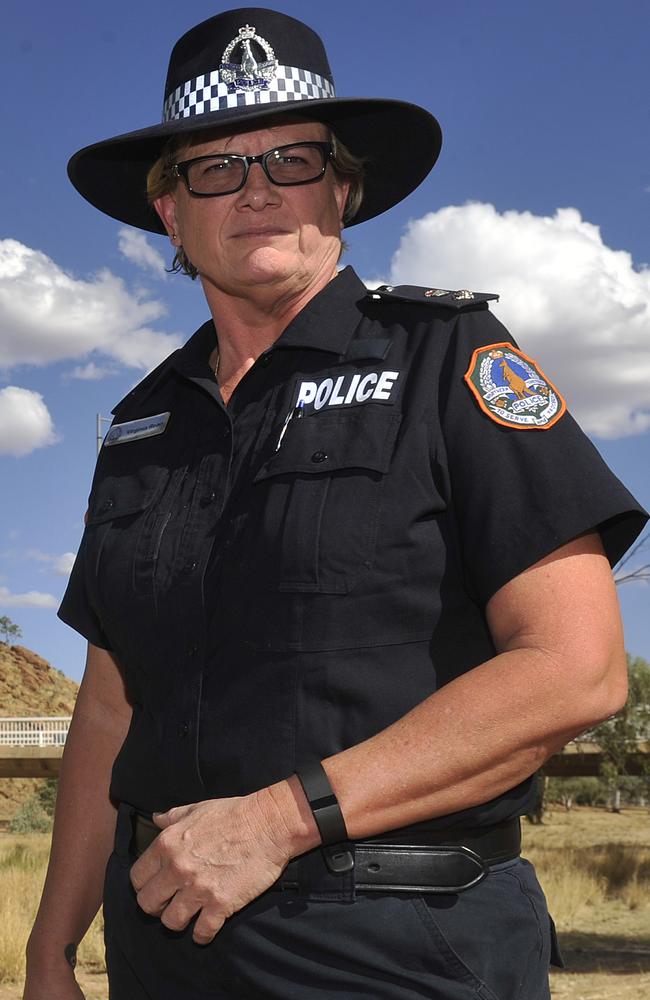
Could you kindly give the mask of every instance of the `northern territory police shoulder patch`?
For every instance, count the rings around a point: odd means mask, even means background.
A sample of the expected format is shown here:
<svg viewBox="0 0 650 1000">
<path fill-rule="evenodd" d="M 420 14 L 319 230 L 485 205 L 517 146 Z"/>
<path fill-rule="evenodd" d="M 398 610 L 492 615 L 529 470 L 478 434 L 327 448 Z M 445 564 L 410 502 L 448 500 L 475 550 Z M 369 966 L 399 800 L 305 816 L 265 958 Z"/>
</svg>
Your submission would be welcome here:
<svg viewBox="0 0 650 1000">
<path fill-rule="evenodd" d="M 464 378 L 482 411 L 495 422 L 511 428 L 547 430 L 560 419 L 566 409 L 565 401 L 534 361 L 508 342 L 488 345 L 475 350 Z"/>
</svg>

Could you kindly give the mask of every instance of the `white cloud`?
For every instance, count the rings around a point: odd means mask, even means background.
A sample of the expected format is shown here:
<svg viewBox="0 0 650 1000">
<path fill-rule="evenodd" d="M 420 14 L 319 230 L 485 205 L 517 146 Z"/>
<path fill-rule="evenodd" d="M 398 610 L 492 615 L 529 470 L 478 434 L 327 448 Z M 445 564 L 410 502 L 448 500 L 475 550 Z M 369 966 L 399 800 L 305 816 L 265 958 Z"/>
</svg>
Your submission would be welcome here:
<svg viewBox="0 0 650 1000">
<path fill-rule="evenodd" d="M 0 240 L 0 368 L 25 363 L 41 365 L 66 359 L 85 359 L 92 350 L 119 364 L 142 369 L 151 369 L 183 341 L 179 336 L 158 331 L 151 326 L 164 315 L 167 310 L 162 302 L 128 290 L 122 280 L 107 270 L 102 270 L 88 280 L 79 279 L 65 272 L 48 256 L 15 240 Z"/>
<path fill-rule="evenodd" d="M 116 368 L 109 366 L 99 366 L 91 361 L 84 365 L 75 366 L 67 375 L 67 377 L 83 380 L 100 380 L 108 375 L 112 375 L 116 373 Z"/>
<path fill-rule="evenodd" d="M 449 206 L 410 223 L 392 260 L 390 282 L 431 285 L 452 289 L 467 288 L 501 294 L 500 303 L 490 306 L 526 352 L 536 358 L 549 378 L 564 392 L 574 413 L 587 432 L 611 438 L 645 432 L 650 426 L 650 269 L 635 269 L 630 253 L 613 250 L 604 244 L 598 227 L 583 220 L 575 208 L 559 209 L 553 217 L 540 217 L 527 212 L 508 211 L 499 214 L 491 204 L 472 203 L 461 206 Z"/>
<path fill-rule="evenodd" d="M 67 552 L 60 554 L 53 554 L 45 553 L 37 549 L 28 549 L 24 553 L 20 553 L 20 558 L 33 560 L 48 565 L 56 575 L 69 576 L 75 559 L 75 554 L 72 552 Z M 0 557 L 15 557 L 19 554 L 14 551 L 7 553 L 0 553 Z"/>
<path fill-rule="evenodd" d="M 75 559 L 75 553 L 71 552 L 66 552 L 58 556 L 54 557 L 52 565 L 55 573 L 61 576 L 69 576 L 71 572 Z"/>
<path fill-rule="evenodd" d="M 165 277 L 165 261 L 163 257 L 149 242 L 144 233 L 124 226 L 118 233 L 118 247 L 123 256 L 142 269 L 150 272 L 159 278 Z"/>
<path fill-rule="evenodd" d="M 23 594 L 12 594 L 7 587 L 0 586 L 0 607 L 24 607 L 47 608 L 57 608 L 60 602 L 54 595 L 35 591 L 30 591 Z"/>
<path fill-rule="evenodd" d="M 53 444 L 58 440 L 51 417 L 43 398 L 39 393 L 15 386 L 8 386 L 0 391 L 0 454 L 8 454 L 16 456 L 23 456 L 38 448 Z"/>
</svg>

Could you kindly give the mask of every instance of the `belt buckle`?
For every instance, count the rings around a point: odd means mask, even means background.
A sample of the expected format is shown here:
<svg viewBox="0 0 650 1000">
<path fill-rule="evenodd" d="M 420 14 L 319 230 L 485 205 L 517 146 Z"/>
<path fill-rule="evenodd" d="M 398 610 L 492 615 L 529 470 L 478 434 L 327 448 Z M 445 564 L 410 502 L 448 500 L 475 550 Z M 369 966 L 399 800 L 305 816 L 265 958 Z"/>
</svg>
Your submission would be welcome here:
<svg viewBox="0 0 650 1000">
<path fill-rule="evenodd" d="M 132 827 L 133 831 L 130 848 L 132 853 L 137 857 L 141 856 L 153 842 L 161 831 L 159 827 L 154 823 L 150 816 L 135 812 L 132 818 Z"/>
</svg>

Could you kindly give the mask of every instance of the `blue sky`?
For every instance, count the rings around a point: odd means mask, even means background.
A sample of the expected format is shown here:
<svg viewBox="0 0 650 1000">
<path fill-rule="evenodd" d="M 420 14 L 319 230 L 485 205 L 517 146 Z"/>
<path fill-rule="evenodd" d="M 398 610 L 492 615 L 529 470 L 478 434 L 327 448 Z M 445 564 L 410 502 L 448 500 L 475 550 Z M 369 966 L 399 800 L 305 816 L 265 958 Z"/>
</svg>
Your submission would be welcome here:
<svg viewBox="0 0 650 1000">
<path fill-rule="evenodd" d="M 646 506 L 650 505 L 650 284 L 648 230 L 650 163 L 647 50 L 650 7 L 644 0 L 549 2 L 387 2 L 372 0 L 305 4 L 289 0 L 272 6 L 308 22 L 325 40 L 339 96 L 389 96 L 425 105 L 440 119 L 444 135 L 442 159 L 420 189 L 388 214 L 349 231 L 347 259 L 363 278 L 493 290 L 502 296 L 495 311 L 568 398 L 574 411 L 612 468 Z M 83 669 L 83 641 L 58 621 L 55 612 L 79 538 L 94 461 L 96 413 L 106 414 L 147 369 L 195 330 L 207 315 L 200 287 L 179 276 L 164 275 L 160 260 L 170 261 L 167 241 L 153 236 L 146 241 L 85 203 L 66 180 L 66 160 L 80 146 L 159 121 L 168 55 L 176 39 L 192 25 L 224 8 L 211 3 L 134 2 L 33 4 L 4 0 L 1 51 L 5 148 L 0 165 L 0 465 L 2 508 L 0 523 L 0 610 L 22 626 L 25 643 L 77 680 Z M 649 587 L 631 583 L 620 588 L 628 651 L 650 659 Z M 394 142 L 408 142 L 408 136 L 387 136 L 386 156 Z"/>
</svg>

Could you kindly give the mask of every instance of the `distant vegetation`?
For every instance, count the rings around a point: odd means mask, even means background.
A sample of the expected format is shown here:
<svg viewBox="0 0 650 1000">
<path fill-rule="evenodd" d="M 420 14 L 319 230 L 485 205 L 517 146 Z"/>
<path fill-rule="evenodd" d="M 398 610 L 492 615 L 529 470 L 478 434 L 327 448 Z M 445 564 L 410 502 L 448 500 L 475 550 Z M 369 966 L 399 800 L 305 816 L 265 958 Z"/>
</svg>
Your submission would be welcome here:
<svg viewBox="0 0 650 1000">
<path fill-rule="evenodd" d="M 626 756 L 633 751 L 639 740 L 650 740 L 650 664 L 641 657 L 632 657 L 628 654 L 628 675 L 629 693 L 625 707 L 611 719 L 594 728 L 590 733 L 603 750 L 604 756 L 601 774 L 609 789 L 612 799 L 612 808 L 616 811 L 620 809 L 626 794 L 631 800 L 650 797 L 650 755 L 646 760 L 646 765 L 641 776 L 631 777 L 626 772 Z"/>
<path fill-rule="evenodd" d="M 535 808 L 528 817 L 532 825 L 543 822 L 544 812 L 551 803 L 559 804 L 569 811 L 574 805 L 589 806 L 606 806 L 616 813 L 629 806 L 645 806 L 650 800 L 650 753 L 646 758 L 641 775 L 628 775 L 627 770 L 627 757 L 637 750 L 639 741 L 650 741 L 650 664 L 642 657 L 633 657 L 627 654 L 629 692 L 626 704 L 619 713 L 584 734 L 585 738 L 594 740 L 604 753 L 598 777 L 567 777 L 543 778 L 543 769 L 538 782 L 538 798 Z"/>
<path fill-rule="evenodd" d="M 3 637 L 4 644 L 8 645 L 10 640 L 17 639 L 22 637 L 22 631 L 19 625 L 13 623 L 8 616 L 0 616 L 0 633 Z"/>
<path fill-rule="evenodd" d="M 37 779 L 39 783 L 35 792 L 20 806 L 9 825 L 9 831 L 17 834 L 32 833 L 43 833 L 51 831 L 56 801 L 58 781 L 55 777 L 47 779 Z"/>
</svg>

